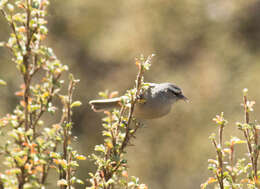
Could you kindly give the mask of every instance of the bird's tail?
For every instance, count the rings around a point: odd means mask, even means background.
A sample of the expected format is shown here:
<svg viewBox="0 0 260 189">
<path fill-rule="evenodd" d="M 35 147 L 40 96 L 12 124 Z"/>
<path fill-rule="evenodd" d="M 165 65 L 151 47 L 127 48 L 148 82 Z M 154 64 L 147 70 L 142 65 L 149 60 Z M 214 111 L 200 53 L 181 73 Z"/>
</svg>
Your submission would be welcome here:
<svg viewBox="0 0 260 189">
<path fill-rule="evenodd" d="M 107 99 L 97 100 L 92 100 L 88 103 L 90 104 L 92 109 L 96 112 L 104 111 L 105 110 L 109 110 L 111 109 L 120 107 L 120 103 L 121 99 L 120 97 L 116 98 Z"/>
</svg>

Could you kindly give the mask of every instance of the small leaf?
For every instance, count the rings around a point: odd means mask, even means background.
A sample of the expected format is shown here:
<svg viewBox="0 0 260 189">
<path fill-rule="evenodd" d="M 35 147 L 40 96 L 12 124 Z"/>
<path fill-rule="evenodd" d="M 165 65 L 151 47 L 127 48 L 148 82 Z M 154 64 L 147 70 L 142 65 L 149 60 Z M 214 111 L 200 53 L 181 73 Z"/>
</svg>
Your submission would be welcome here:
<svg viewBox="0 0 260 189">
<path fill-rule="evenodd" d="M 78 161 L 72 161 L 68 164 L 72 167 L 78 167 L 80 165 L 76 162 Z"/>
<path fill-rule="evenodd" d="M 76 101 L 71 104 L 71 108 L 81 106 L 83 104 L 79 101 Z"/>
<path fill-rule="evenodd" d="M 109 98 L 113 98 L 117 96 L 118 96 L 119 92 L 118 94 L 118 91 L 114 91 L 109 94 Z"/>
<path fill-rule="evenodd" d="M 102 134 L 103 136 L 112 137 L 111 132 L 105 130 L 101 132 L 103 133 Z"/>
<path fill-rule="evenodd" d="M 109 149 L 112 149 L 113 148 L 113 144 L 111 142 L 107 142 L 106 145 Z"/>
<path fill-rule="evenodd" d="M 216 165 L 218 164 L 218 161 L 213 159 L 208 159 L 208 162 Z"/>
<path fill-rule="evenodd" d="M 103 145 L 96 145 L 95 147 L 95 151 L 98 151 L 106 153 L 105 152 L 105 146 Z"/>
<path fill-rule="evenodd" d="M 201 184 L 200 188 L 201 186 L 201 189 L 205 189 L 207 186 L 209 184 L 217 182 L 217 181 L 214 177 L 210 177 L 205 183 Z"/>
<path fill-rule="evenodd" d="M 98 95 L 104 98 L 108 98 L 108 95 L 109 91 L 107 89 L 106 91 L 102 92 L 104 91 L 99 92 Z"/>
<path fill-rule="evenodd" d="M 214 117 L 213 120 L 214 121 L 219 125 L 223 127 L 224 126 L 227 124 L 227 120 L 224 119 L 224 114 L 223 111 L 220 115 L 216 115 L 215 119 Z"/>
<path fill-rule="evenodd" d="M 86 160 L 86 157 L 82 155 L 78 155 L 77 154 L 76 159 L 81 160 Z"/>
<path fill-rule="evenodd" d="M 217 182 L 217 179 L 213 178 L 215 177 L 210 177 L 208 180 L 209 185 L 211 183 Z"/>
<path fill-rule="evenodd" d="M 244 88 L 243 91 L 244 96 L 246 96 L 248 92 L 248 89 L 246 88 Z"/>
<path fill-rule="evenodd" d="M 115 180 L 110 178 L 106 183 L 106 184 L 110 185 L 116 182 L 115 181 Z"/>
<path fill-rule="evenodd" d="M 4 80 L 0 79 L 0 85 L 6 85 L 7 84 Z"/>
<path fill-rule="evenodd" d="M 62 180 L 58 180 L 57 183 L 58 186 L 67 186 L 68 184 L 66 180 L 64 179 L 60 179 Z"/>
<path fill-rule="evenodd" d="M 209 140 L 212 140 L 216 138 L 216 134 L 214 133 L 213 133 L 209 136 Z"/>
<path fill-rule="evenodd" d="M 50 157 L 55 158 L 60 158 L 60 154 L 59 154 L 55 152 L 50 152 Z"/>
<path fill-rule="evenodd" d="M 247 142 L 244 140 L 242 140 L 236 137 L 232 137 L 230 141 L 231 141 L 231 144 L 243 144 Z"/>
<path fill-rule="evenodd" d="M 13 169 L 9 169 L 4 172 L 8 175 L 14 175 L 22 173 L 20 172 L 22 171 L 18 168 L 11 168 Z"/>
<path fill-rule="evenodd" d="M 76 183 L 81 184 L 83 185 L 84 183 L 85 182 L 80 179 L 76 179 Z"/>
<path fill-rule="evenodd" d="M 255 101 L 247 101 L 247 103 L 246 104 L 249 111 L 253 111 L 253 106 L 255 105 Z"/>
<path fill-rule="evenodd" d="M 148 187 L 144 184 L 140 184 L 138 187 L 138 189 L 148 189 Z"/>
<path fill-rule="evenodd" d="M 64 168 L 68 167 L 67 166 L 67 161 L 64 159 L 53 159 L 53 161 L 55 164 L 60 165 Z"/>
</svg>

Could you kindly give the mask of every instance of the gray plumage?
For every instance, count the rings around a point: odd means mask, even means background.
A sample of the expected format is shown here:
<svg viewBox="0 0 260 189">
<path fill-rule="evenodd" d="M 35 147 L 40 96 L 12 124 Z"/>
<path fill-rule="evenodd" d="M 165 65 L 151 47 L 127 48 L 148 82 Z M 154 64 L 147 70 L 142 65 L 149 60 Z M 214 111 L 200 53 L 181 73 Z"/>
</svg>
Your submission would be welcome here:
<svg viewBox="0 0 260 189">
<path fill-rule="evenodd" d="M 144 99 L 144 102 L 138 103 L 136 103 L 134 112 L 134 116 L 138 118 L 145 119 L 149 119 L 158 118 L 168 114 L 171 110 L 172 105 L 177 101 L 179 100 L 183 100 L 187 101 L 188 99 L 182 94 L 182 90 L 177 86 L 173 84 L 169 83 L 163 83 L 159 84 L 153 83 L 149 83 L 149 87 L 144 93 L 140 95 L 140 98 Z M 118 97 L 116 98 L 107 99 L 101 100 L 93 100 L 89 102 L 89 103 L 94 111 L 102 111 L 120 107 L 120 102 L 122 97 Z"/>
</svg>

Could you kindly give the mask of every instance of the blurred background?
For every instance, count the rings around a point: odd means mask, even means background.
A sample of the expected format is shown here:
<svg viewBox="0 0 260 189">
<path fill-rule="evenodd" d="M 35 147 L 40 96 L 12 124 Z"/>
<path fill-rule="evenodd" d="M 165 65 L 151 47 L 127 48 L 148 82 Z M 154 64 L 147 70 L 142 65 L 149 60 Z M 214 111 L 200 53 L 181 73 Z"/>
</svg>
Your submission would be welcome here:
<svg viewBox="0 0 260 189">
<path fill-rule="evenodd" d="M 236 129 L 235 122 L 244 119 L 241 105 L 243 88 L 248 88 L 250 99 L 256 100 L 255 112 L 251 119 L 257 119 L 260 112 L 260 75 L 260 0 L 202 0 L 198 1 L 190 0 L 133 0 L 129 1 L 115 0 L 111 1 L 83 0 L 52 0 L 49 8 L 48 21 L 49 34 L 46 42 L 54 51 L 63 64 L 68 64 L 72 73 L 81 80 L 73 99 L 82 101 L 84 105 L 74 111 L 74 135 L 78 137 L 77 149 L 86 155 L 92 153 L 95 145 L 103 142 L 101 122 L 102 113 L 93 113 L 88 104 L 89 100 L 98 98 L 98 92 L 108 89 L 112 91 L 117 90 L 122 95 L 126 89 L 133 87 L 137 71 L 134 61 L 140 54 L 148 55 L 156 53 L 151 69 L 145 76 L 145 81 L 152 82 L 169 82 L 174 83 L 182 88 L 186 96 L 190 98 L 191 103 L 178 102 L 169 116 L 146 122 L 146 127 L 139 131 L 132 147 L 128 147 L 129 175 L 137 176 L 152 189 L 167 189 L 180 188 L 185 189 L 198 188 L 202 182 L 206 181 L 209 174 L 207 167 L 207 158 L 215 158 L 215 150 L 207 137 L 218 129 L 211 119 L 223 111 L 229 123 L 225 130 L 225 139 L 229 139 L 233 135 L 241 136 Z M 17 71 L 7 50 L 0 48 L 0 77 L 9 83 L 7 87 L 1 87 L 0 98 L 0 116 L 13 110 L 18 100 L 13 94 L 17 91 L 22 81 L 17 75 Z M 88 177 L 88 171 L 96 169 L 89 161 L 82 161 L 80 165 L 79 177 L 83 179 Z M 8 39 L 9 29 L 1 15 L 0 20 L 0 42 Z"/>
</svg>

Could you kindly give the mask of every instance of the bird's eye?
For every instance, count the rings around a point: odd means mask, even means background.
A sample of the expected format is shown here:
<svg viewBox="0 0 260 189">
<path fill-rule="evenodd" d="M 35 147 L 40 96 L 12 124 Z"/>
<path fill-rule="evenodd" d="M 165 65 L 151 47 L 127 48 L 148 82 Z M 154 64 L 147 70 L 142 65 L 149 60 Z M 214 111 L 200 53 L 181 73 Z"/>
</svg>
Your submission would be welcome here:
<svg viewBox="0 0 260 189">
<path fill-rule="evenodd" d="M 182 94 L 181 93 L 181 91 L 176 89 L 177 90 L 170 90 L 170 92 L 177 96 L 178 95 Z"/>
</svg>

